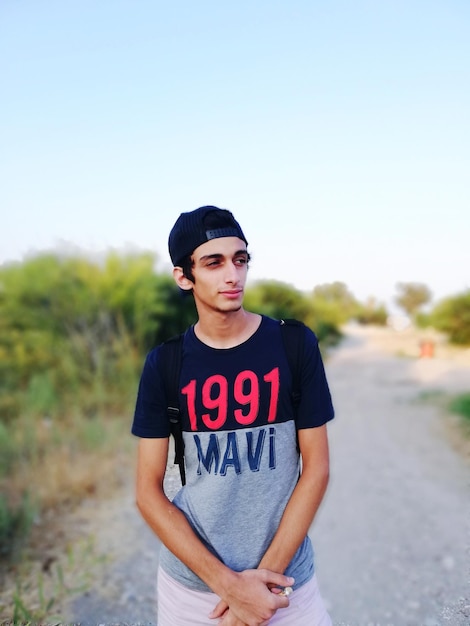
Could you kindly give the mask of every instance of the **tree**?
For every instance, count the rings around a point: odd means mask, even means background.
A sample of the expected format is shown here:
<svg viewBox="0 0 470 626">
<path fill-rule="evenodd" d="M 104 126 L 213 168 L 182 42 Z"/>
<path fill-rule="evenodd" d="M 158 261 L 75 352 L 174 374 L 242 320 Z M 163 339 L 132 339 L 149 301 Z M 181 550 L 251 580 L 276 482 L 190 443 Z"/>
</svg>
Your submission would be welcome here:
<svg viewBox="0 0 470 626">
<path fill-rule="evenodd" d="M 410 317 L 414 317 L 417 312 L 426 304 L 430 302 L 432 298 L 432 293 L 428 287 L 424 284 L 416 282 L 404 283 L 399 282 L 396 286 L 399 293 L 395 299 L 395 301 L 399 307 L 403 309 Z"/>
</svg>

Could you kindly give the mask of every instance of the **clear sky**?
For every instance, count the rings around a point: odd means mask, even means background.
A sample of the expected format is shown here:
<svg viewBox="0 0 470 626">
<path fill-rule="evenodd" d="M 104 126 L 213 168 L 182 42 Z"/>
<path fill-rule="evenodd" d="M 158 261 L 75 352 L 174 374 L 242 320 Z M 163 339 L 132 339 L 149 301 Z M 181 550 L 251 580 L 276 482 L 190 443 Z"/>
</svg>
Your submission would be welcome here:
<svg viewBox="0 0 470 626">
<path fill-rule="evenodd" d="M 76 0 L 0 0 L 0 264 L 39 250 L 77 248 L 94 254 L 110 249 L 153 249 L 166 267 L 168 233 L 178 214 L 208 203 L 231 209 L 243 226 L 252 256 L 251 279 L 274 278 L 306 290 L 323 283 L 342 280 L 361 301 L 372 295 L 387 303 L 396 295 L 396 282 L 419 281 L 428 285 L 437 299 L 470 289 L 470 2 L 466 0 L 330 0 L 236 0 Z"/>
</svg>

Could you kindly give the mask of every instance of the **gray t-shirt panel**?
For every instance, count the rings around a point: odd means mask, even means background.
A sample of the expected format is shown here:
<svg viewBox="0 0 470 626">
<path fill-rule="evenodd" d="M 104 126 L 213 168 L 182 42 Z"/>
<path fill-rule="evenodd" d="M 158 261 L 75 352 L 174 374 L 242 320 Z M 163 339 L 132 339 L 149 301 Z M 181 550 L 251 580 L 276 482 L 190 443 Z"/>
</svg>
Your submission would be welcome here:
<svg viewBox="0 0 470 626">
<path fill-rule="evenodd" d="M 229 567 L 235 571 L 256 568 L 271 542 L 274 536 L 285 508 L 299 477 L 299 458 L 296 447 L 296 438 L 294 422 L 290 421 L 281 424 L 217 434 L 219 454 L 210 452 L 218 447 L 209 443 L 210 437 L 215 438 L 215 434 L 199 433 L 200 440 L 195 443 L 193 434 L 185 433 L 185 457 L 187 461 L 187 475 L 194 476 L 194 466 L 200 478 L 180 489 L 173 501 L 185 514 L 193 529 L 205 545 Z M 210 591 L 206 584 L 162 545 L 161 564 L 166 572 L 182 584 L 192 589 Z M 313 576 L 313 552 L 310 540 L 307 536 L 297 552 L 286 573 L 295 577 L 295 587 L 301 586 Z M 205 456 L 200 451 L 208 452 Z"/>
</svg>

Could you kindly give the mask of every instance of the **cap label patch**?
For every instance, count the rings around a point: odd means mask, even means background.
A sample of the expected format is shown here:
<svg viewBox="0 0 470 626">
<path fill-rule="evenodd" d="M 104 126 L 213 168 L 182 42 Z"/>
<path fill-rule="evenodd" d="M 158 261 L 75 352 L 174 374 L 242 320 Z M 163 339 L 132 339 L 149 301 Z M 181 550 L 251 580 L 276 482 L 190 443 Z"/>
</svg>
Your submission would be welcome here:
<svg viewBox="0 0 470 626">
<path fill-rule="evenodd" d="M 242 238 L 239 230 L 233 227 L 223 227 L 225 228 L 214 229 L 206 231 L 206 236 L 208 241 L 209 240 L 224 237 L 232 237 Z"/>
</svg>

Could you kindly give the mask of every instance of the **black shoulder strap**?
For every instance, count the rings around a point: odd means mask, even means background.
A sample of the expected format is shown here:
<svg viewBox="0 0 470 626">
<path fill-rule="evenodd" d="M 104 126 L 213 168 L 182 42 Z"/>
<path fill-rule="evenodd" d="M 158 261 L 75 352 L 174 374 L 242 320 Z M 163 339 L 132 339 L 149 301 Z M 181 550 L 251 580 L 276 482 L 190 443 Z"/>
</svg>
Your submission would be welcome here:
<svg viewBox="0 0 470 626">
<path fill-rule="evenodd" d="M 163 366 L 162 370 L 167 401 L 167 412 L 170 425 L 170 433 L 173 435 L 175 444 L 175 463 L 179 465 L 180 476 L 183 486 L 185 482 L 184 451 L 184 445 L 181 424 L 179 397 L 179 383 L 182 357 L 183 339 L 184 334 L 180 334 L 164 342 L 161 346 L 161 356 L 163 360 Z"/>
<path fill-rule="evenodd" d="M 292 319 L 285 319 L 280 320 L 282 337 L 287 358 L 292 375 L 292 381 L 293 385 L 292 392 L 292 400 L 295 411 L 300 403 L 301 392 L 301 372 L 303 355 L 304 339 L 304 324 L 298 320 Z"/>
</svg>

